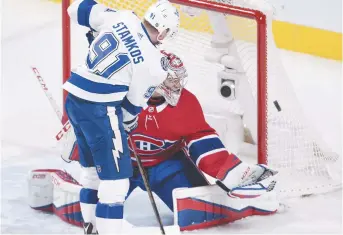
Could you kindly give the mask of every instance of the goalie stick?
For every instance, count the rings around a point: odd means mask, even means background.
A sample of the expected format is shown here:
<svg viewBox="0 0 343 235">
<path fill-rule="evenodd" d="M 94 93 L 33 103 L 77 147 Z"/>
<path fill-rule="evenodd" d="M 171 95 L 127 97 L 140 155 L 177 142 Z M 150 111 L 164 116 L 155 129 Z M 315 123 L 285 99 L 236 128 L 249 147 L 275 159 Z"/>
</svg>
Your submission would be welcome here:
<svg viewBox="0 0 343 235">
<path fill-rule="evenodd" d="M 152 193 L 148 179 L 145 169 L 143 167 L 141 160 L 136 151 L 135 146 L 130 136 L 128 134 L 128 139 L 132 147 L 132 151 L 137 161 L 137 164 L 143 180 L 147 192 L 152 206 L 155 214 L 156 219 L 159 224 L 159 225 L 161 232 L 162 235 L 165 235 L 165 232 L 163 224 L 158 210 Z"/>
<path fill-rule="evenodd" d="M 34 74 L 39 82 L 41 87 L 45 94 L 48 99 L 51 106 L 55 112 L 60 121 L 62 120 L 63 115 L 57 104 L 55 99 L 54 99 L 47 86 L 46 83 L 36 67 L 31 67 L 32 70 Z"/>
<path fill-rule="evenodd" d="M 38 82 L 39 82 L 42 89 L 48 99 L 50 104 L 54 111 L 57 117 L 63 126 L 61 130 L 59 131 L 55 137 L 57 141 L 60 141 L 63 149 L 61 154 L 61 158 L 66 162 L 70 162 L 70 158 L 71 156 L 74 152 L 76 145 L 76 138 L 73 131 L 72 131 L 70 123 L 68 119 L 64 124 L 62 122 L 63 114 L 58 105 L 56 101 L 50 92 L 44 79 L 39 72 L 40 71 L 36 68 L 38 67 L 31 66 L 31 68 Z"/>
<path fill-rule="evenodd" d="M 62 121 L 63 115 L 60 109 L 57 104 L 56 100 L 53 97 L 49 90 L 45 81 L 41 75 L 36 67 L 31 67 L 32 70 L 38 81 L 39 82 L 42 89 L 48 99 L 50 104 L 54 111 L 56 115 L 63 125 L 63 127 L 62 128 L 55 137 L 58 141 L 66 134 L 67 134 L 70 127 L 71 126 L 69 120 L 65 123 L 63 124 Z"/>
</svg>

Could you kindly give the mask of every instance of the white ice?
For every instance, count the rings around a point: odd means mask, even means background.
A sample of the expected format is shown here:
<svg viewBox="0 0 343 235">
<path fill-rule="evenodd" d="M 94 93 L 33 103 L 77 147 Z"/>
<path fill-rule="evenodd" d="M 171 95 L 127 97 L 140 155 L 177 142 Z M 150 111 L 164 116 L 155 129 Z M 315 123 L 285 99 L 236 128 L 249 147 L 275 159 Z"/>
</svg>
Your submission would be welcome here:
<svg viewBox="0 0 343 235">
<path fill-rule="evenodd" d="M 83 234 L 82 230 L 65 223 L 55 216 L 32 210 L 27 204 L 26 191 L 26 176 L 29 169 L 42 168 L 73 168 L 77 165 L 67 165 L 57 156 L 55 134 L 60 129 L 60 124 L 43 93 L 30 68 L 35 65 L 40 71 L 54 97 L 62 104 L 61 91 L 62 64 L 61 59 L 61 12 L 60 5 L 40 0 L 3 0 L 2 5 L 2 63 L 1 96 L 2 100 L 1 199 L 1 233 L 55 234 L 60 233 Z M 341 63 L 292 52 L 281 51 L 281 58 L 309 121 L 317 128 L 328 145 L 342 156 L 342 96 Z M 279 233 L 342 233 L 342 190 L 327 194 L 313 196 L 306 198 L 297 198 L 286 201 L 286 206 L 275 215 L 266 217 L 251 217 L 227 225 L 189 233 L 192 234 Z M 158 228 L 146 194 L 138 190 L 130 198 L 125 209 L 125 218 L 136 227 L 128 230 L 132 234 L 159 234 Z M 157 199 L 164 223 L 167 227 L 167 234 L 178 234 L 177 228 L 173 227 L 173 214 Z M 84 35 L 74 37 L 73 45 L 88 46 Z M 77 51 L 73 56 L 73 64 L 83 58 L 85 51 Z M 82 35 L 86 30 L 73 26 L 72 31 L 74 35 Z M 200 85 L 195 81 L 190 81 L 188 85 L 190 89 Z M 216 91 L 216 79 L 210 89 Z M 139 206 L 140 213 L 135 212 Z"/>
</svg>

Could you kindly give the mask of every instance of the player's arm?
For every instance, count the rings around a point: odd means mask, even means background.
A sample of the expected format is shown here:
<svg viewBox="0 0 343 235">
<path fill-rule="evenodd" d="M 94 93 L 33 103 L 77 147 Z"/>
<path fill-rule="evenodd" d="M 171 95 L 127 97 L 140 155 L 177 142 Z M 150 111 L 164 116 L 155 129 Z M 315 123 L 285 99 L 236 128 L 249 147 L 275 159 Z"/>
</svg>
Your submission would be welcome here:
<svg viewBox="0 0 343 235">
<path fill-rule="evenodd" d="M 252 184 L 276 174 L 277 172 L 264 165 L 259 164 L 251 165 L 241 161 L 236 155 L 228 152 L 216 133 L 206 122 L 199 102 L 197 100 L 188 106 L 193 108 L 188 115 L 193 118 L 189 125 L 192 131 L 191 133 L 186 139 L 192 160 L 196 163 L 200 170 L 222 182 L 227 188 L 231 189 L 240 185 Z"/>
<path fill-rule="evenodd" d="M 121 106 L 122 106 L 123 118 L 124 127 L 127 132 L 131 132 L 132 131 L 137 127 L 138 123 L 138 114 L 141 112 L 142 108 L 142 107 L 138 102 L 130 101 L 131 96 L 132 98 L 132 93 L 128 93 L 126 97 L 124 99 Z"/>
<path fill-rule="evenodd" d="M 192 105 L 187 105 L 189 108 L 189 115 L 191 118 L 189 122 L 190 127 L 188 133 L 189 133 L 186 137 L 186 141 L 189 151 L 191 157 L 194 162 L 198 166 L 200 170 L 211 176 L 215 178 L 222 167 L 230 156 L 229 152 L 226 149 L 215 130 L 206 122 L 203 111 L 198 100 L 193 96 L 189 101 Z"/>
<path fill-rule="evenodd" d="M 140 56 L 134 57 L 132 65 L 134 73 L 130 84 L 128 92 L 122 103 L 123 119 L 125 126 L 131 131 L 137 126 L 138 115 L 141 111 L 143 109 L 147 108 L 147 102 L 153 93 L 156 87 L 162 83 L 166 78 L 168 73 L 162 68 L 160 63 L 162 54 L 155 48 L 151 49 L 151 47 L 144 47 L 143 44 L 140 48 Z M 130 127 L 133 126 L 134 128 Z"/>
<path fill-rule="evenodd" d="M 109 12 L 115 12 L 115 10 L 113 9 L 108 8 L 104 5 L 100 4 L 93 0 L 76 0 L 70 5 L 68 9 L 68 13 L 70 17 L 72 20 L 80 25 L 88 27 L 96 31 L 98 31 L 100 25 L 102 25 L 104 21 L 103 15 L 100 13 Z"/>
<path fill-rule="evenodd" d="M 147 107 L 147 102 L 150 97 L 155 90 L 155 86 L 148 86 L 142 75 L 141 82 L 134 79 L 132 81 L 128 92 L 121 105 L 123 114 L 123 120 L 125 129 L 129 132 L 136 128 L 138 123 L 138 115 L 141 111 Z M 163 74 L 160 76 L 164 76 Z"/>
</svg>

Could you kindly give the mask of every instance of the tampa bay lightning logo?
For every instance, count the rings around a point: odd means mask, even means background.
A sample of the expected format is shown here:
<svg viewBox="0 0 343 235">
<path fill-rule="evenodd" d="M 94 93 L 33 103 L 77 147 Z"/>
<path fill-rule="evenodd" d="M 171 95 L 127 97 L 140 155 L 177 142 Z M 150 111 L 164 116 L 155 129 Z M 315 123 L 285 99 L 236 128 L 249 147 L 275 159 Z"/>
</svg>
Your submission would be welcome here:
<svg viewBox="0 0 343 235">
<path fill-rule="evenodd" d="M 148 88 L 144 95 L 144 98 L 149 99 L 152 95 L 154 91 L 156 88 L 157 87 L 152 86 Z"/>
</svg>

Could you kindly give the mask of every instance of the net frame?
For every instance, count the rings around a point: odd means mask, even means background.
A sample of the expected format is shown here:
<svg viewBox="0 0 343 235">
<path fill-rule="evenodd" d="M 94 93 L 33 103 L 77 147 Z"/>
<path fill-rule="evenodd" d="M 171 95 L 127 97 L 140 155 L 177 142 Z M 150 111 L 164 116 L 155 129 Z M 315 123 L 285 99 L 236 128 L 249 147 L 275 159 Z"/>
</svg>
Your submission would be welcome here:
<svg viewBox="0 0 343 235">
<path fill-rule="evenodd" d="M 67 81 L 71 74 L 71 38 L 70 19 L 67 10 L 71 3 L 71 0 L 62 0 L 62 5 L 61 3 L 62 9 L 62 84 L 63 84 Z M 68 93 L 66 90 L 63 90 L 63 96 L 62 94 L 63 99 L 63 111 L 62 124 L 65 124 L 68 120 L 65 108 L 64 107 L 65 101 Z"/>
<path fill-rule="evenodd" d="M 268 134 L 267 121 L 267 45 L 267 22 L 266 15 L 260 11 L 217 2 L 202 0 L 171 0 L 169 1 L 175 4 L 193 7 L 217 12 L 250 19 L 255 20 L 257 27 L 257 95 L 257 125 L 258 135 L 257 142 L 258 146 L 257 161 L 260 164 L 267 164 L 268 160 L 267 153 L 267 138 Z M 71 3 L 71 0 L 62 0 L 62 41 L 63 55 L 62 59 L 63 69 L 63 77 L 62 79 L 63 83 L 68 79 L 71 73 L 71 44 L 70 21 L 67 9 Z M 64 90 L 63 93 L 63 105 L 68 93 Z M 68 120 L 64 109 L 63 116 L 63 123 Z"/>
</svg>

